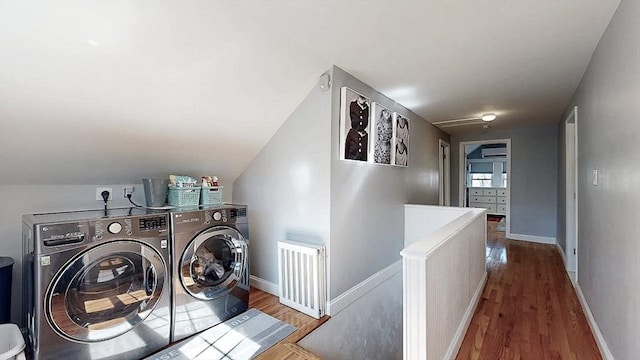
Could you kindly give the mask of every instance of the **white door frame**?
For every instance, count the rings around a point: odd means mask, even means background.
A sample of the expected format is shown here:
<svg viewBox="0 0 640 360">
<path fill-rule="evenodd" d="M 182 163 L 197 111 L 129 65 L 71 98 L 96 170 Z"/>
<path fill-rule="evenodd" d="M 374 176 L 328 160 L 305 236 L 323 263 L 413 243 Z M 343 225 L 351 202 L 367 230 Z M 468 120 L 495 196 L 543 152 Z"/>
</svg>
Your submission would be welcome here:
<svg viewBox="0 0 640 360">
<path fill-rule="evenodd" d="M 459 149 L 459 177 L 458 181 L 459 201 L 459 206 L 463 207 L 466 202 L 465 195 L 466 172 L 465 165 L 466 160 L 465 147 L 467 145 L 484 145 L 489 144 L 504 143 L 506 144 L 507 156 L 506 160 L 507 166 L 507 186 L 506 191 L 507 195 L 506 204 L 506 234 L 508 237 L 511 233 L 510 225 L 511 221 L 510 210 L 510 191 L 512 182 L 511 171 L 512 168 L 511 163 L 511 138 L 499 139 L 485 140 L 460 142 Z"/>
<path fill-rule="evenodd" d="M 566 261 L 566 269 L 574 283 L 577 283 L 578 256 L 577 258 L 578 244 L 578 142 L 578 125 L 577 106 L 575 106 L 565 120 L 565 212 L 565 248 L 563 249 Z"/>
<path fill-rule="evenodd" d="M 450 169 L 450 144 L 442 139 L 439 139 L 439 206 L 451 206 L 450 191 L 451 184 Z"/>
</svg>

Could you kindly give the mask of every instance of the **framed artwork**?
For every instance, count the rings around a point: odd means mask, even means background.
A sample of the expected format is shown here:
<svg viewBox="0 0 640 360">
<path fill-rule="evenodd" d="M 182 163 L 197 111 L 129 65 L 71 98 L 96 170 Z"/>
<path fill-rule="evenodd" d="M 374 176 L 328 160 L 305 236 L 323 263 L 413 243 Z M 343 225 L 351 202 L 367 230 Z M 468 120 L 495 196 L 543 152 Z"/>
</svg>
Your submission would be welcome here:
<svg viewBox="0 0 640 360">
<path fill-rule="evenodd" d="M 368 161 L 369 155 L 369 143 L 370 125 L 369 121 L 370 111 L 370 100 L 366 97 L 353 90 L 343 86 L 341 89 L 340 132 L 340 159 L 345 160 Z"/>
<path fill-rule="evenodd" d="M 393 165 L 407 167 L 408 165 L 409 139 L 409 120 L 405 117 L 395 112 L 393 113 L 393 140 L 394 152 L 392 161 Z"/>
<path fill-rule="evenodd" d="M 374 101 L 371 105 L 371 121 L 370 148 L 369 158 L 371 163 L 380 164 L 391 165 L 392 152 L 394 149 L 392 148 L 393 132 L 393 113 L 387 108 Z"/>
</svg>

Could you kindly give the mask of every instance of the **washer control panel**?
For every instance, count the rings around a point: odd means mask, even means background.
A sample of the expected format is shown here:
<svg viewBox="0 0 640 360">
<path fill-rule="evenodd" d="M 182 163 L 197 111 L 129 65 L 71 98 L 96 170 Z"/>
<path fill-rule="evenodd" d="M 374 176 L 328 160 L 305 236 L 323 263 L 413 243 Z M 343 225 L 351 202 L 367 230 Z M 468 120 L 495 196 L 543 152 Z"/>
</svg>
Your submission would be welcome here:
<svg viewBox="0 0 640 360">
<path fill-rule="evenodd" d="M 122 230 L 122 226 L 121 224 L 117 222 L 112 222 L 114 223 L 109 224 L 107 228 L 108 232 L 112 234 L 117 234 L 121 232 Z"/>
<path fill-rule="evenodd" d="M 86 223 L 74 223 L 70 224 L 65 224 L 43 225 L 38 227 L 38 236 L 41 242 L 46 246 L 59 246 L 80 243 L 85 241 L 87 228 Z"/>
<path fill-rule="evenodd" d="M 161 230 L 167 228 L 167 218 L 164 216 L 159 216 L 155 217 L 148 217 L 139 219 L 139 229 L 144 231 L 160 229 Z"/>
<path fill-rule="evenodd" d="M 115 238 L 119 238 L 123 236 L 154 236 L 168 233 L 168 217 L 165 215 L 158 216 L 154 215 L 149 216 L 131 217 L 106 220 L 97 220 L 89 225 L 93 227 L 95 240 L 102 240 Z"/>
</svg>

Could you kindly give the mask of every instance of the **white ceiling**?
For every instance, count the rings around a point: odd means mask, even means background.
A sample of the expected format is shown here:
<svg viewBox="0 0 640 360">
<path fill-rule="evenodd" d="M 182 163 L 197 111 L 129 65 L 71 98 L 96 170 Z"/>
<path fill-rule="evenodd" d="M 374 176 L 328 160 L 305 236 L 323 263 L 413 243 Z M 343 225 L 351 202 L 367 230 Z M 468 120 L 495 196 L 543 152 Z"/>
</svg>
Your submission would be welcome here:
<svg viewBox="0 0 640 360">
<path fill-rule="evenodd" d="M 100 184 L 139 183 L 140 178 L 168 174 L 217 175 L 226 182 L 233 182 L 315 84 L 318 77 L 334 63 L 431 122 L 477 116 L 490 110 L 498 115 L 494 128 L 557 122 L 574 91 L 619 0 L 489 1 L 311 1 L 177 2 L 155 1 L 81 2 L 59 1 L 33 2 L 0 2 L 0 184 Z M 476 130 L 450 127 L 447 131 Z"/>
</svg>

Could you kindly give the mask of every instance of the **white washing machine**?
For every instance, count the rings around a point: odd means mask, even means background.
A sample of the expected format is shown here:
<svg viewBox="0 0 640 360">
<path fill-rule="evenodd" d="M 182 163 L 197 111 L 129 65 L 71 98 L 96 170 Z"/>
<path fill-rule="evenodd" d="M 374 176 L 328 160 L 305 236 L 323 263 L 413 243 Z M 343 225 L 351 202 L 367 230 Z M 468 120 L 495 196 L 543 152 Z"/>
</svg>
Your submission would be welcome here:
<svg viewBox="0 0 640 360">
<path fill-rule="evenodd" d="M 249 298 L 249 265 L 248 248 L 249 236 L 248 231 L 247 208 L 243 205 L 226 204 L 218 206 L 194 210 L 180 210 L 171 212 L 173 259 L 173 277 L 172 342 L 182 339 L 207 329 L 247 310 Z"/>
<path fill-rule="evenodd" d="M 24 263 L 24 310 L 30 359 L 139 359 L 170 344 L 170 308 L 171 286 L 169 265 L 170 261 L 169 214 L 148 212 L 137 208 L 27 215 L 23 216 Z"/>
</svg>

